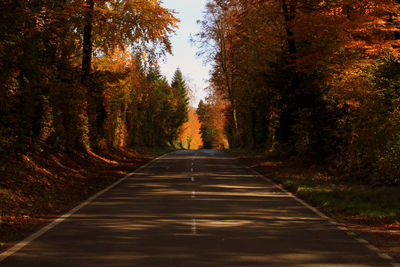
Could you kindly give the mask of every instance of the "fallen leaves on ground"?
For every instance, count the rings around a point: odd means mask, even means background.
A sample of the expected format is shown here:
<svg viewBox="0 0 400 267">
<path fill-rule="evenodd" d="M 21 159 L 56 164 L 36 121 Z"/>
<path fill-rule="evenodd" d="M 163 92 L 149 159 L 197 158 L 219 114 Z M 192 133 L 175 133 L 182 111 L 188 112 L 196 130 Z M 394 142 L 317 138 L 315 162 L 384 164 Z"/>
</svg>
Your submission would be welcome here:
<svg viewBox="0 0 400 267">
<path fill-rule="evenodd" d="M 15 158 L 11 158 L 1 174 L 0 187 L 0 251 L 6 248 L 14 242 L 24 237 L 42 225 L 58 215 L 66 212 L 89 197 L 120 178 L 133 171 L 150 159 L 144 155 L 128 149 L 116 149 L 100 153 L 75 152 L 71 153 L 49 152 L 33 155 L 19 155 Z"/>
</svg>

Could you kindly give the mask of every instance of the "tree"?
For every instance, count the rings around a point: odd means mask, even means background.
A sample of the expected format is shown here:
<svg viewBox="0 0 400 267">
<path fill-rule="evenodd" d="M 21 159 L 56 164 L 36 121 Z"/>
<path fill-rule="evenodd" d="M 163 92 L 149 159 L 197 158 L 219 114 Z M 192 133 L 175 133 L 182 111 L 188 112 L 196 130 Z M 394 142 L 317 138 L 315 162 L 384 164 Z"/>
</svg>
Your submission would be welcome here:
<svg viewBox="0 0 400 267">
<path fill-rule="evenodd" d="M 233 46 L 233 41 L 234 37 L 233 32 L 233 20 L 232 13 L 236 10 L 231 8 L 230 1 L 209 1 L 206 6 L 206 12 L 202 21 L 199 21 L 201 28 L 201 32 L 197 34 L 193 41 L 198 43 L 201 49 L 199 55 L 205 56 L 207 61 L 212 61 L 215 63 L 213 67 L 213 74 L 211 80 L 216 90 L 220 91 L 225 93 L 231 104 L 230 112 L 232 113 L 231 119 L 232 118 L 234 127 L 233 134 L 234 142 L 237 142 L 237 131 L 239 127 L 237 118 L 238 114 L 236 100 L 237 102 L 235 82 L 235 65 L 236 57 L 235 50 Z"/>
<path fill-rule="evenodd" d="M 228 148 L 227 140 L 224 134 L 224 118 L 222 112 L 224 109 L 224 105 L 222 101 L 216 101 L 215 97 L 209 96 L 207 104 L 202 100 L 199 101 L 198 107 L 196 112 L 199 118 L 201 125 L 200 129 L 203 147 L 207 149 L 215 149 Z"/>
<path fill-rule="evenodd" d="M 199 117 L 196 112 L 195 108 L 191 107 L 189 107 L 188 121 L 184 123 L 180 129 L 179 134 L 179 140 L 182 148 L 191 149 L 197 149 L 203 146 L 203 144 L 200 132 L 201 126 L 201 124 L 199 120 Z"/>
<path fill-rule="evenodd" d="M 189 100 L 187 92 L 187 86 L 185 81 L 184 81 L 182 73 L 179 68 L 175 72 L 173 78 L 171 82 L 171 87 L 176 90 L 177 94 L 176 105 L 176 109 L 174 114 L 171 119 L 170 123 L 174 129 L 179 129 L 180 126 L 188 120 L 189 104 Z M 177 138 L 178 132 L 170 132 L 170 141 L 173 142 L 173 140 Z"/>
<path fill-rule="evenodd" d="M 397 157 L 396 109 L 387 110 L 388 103 L 396 102 L 395 81 L 396 64 L 387 59 L 398 59 L 399 1 L 379 0 L 346 1 L 264 0 L 229 0 L 225 1 L 209 0 L 206 12 L 201 22 L 201 30 L 196 36 L 202 54 L 212 63 L 211 90 L 214 96 L 221 96 L 228 101 L 225 125 L 225 131 L 232 146 L 259 148 L 299 155 L 304 159 L 318 160 L 325 162 L 340 158 L 341 169 L 358 170 L 370 179 L 370 173 L 386 172 L 392 178 L 399 168 L 385 156 L 378 156 L 386 153 Z M 207 109 L 207 104 L 203 103 L 198 110 Z M 384 133 L 391 137 L 383 140 Z M 381 140 L 371 145 L 373 139 Z M 391 171 L 382 167 L 389 166 Z"/>
<path fill-rule="evenodd" d="M 0 37 L 0 83 L 0 153 L 15 152 L 41 151 L 49 146 L 57 149 L 86 150 L 100 146 L 117 146 L 124 145 L 136 138 L 130 138 L 128 130 L 135 129 L 132 114 L 138 115 L 142 100 L 135 99 L 146 95 L 146 89 L 150 87 L 144 77 L 147 70 L 143 61 L 147 64 L 154 64 L 160 56 L 171 51 L 169 37 L 173 33 L 178 21 L 171 10 L 163 8 L 160 1 L 145 0 L 135 1 L 62 0 L 52 1 L 1 1 L 0 6 Z M 170 90 L 160 90 L 164 92 L 163 102 L 173 99 Z M 147 97 L 145 103 L 150 101 Z"/>
<path fill-rule="evenodd" d="M 180 99 L 181 99 L 181 107 L 182 114 L 188 113 L 189 107 L 189 99 L 187 89 L 188 91 L 187 86 L 182 74 L 182 73 L 179 68 L 175 71 L 171 84 L 171 88 L 172 87 L 178 90 Z M 187 118 L 183 118 L 183 122 L 187 120 Z"/>
<path fill-rule="evenodd" d="M 168 36 L 173 33 L 179 20 L 174 17 L 172 11 L 162 8 L 159 1 L 142 0 L 138 1 L 130 1 L 109 0 L 105 1 L 91 0 L 86 0 L 83 8 L 84 16 L 82 67 L 85 77 L 90 70 L 91 60 L 91 55 L 93 48 L 92 35 L 95 40 L 95 49 L 107 53 L 118 47 L 124 48 L 129 44 L 134 51 L 141 51 L 151 53 L 149 56 L 156 56 L 157 53 L 164 54 L 171 51 L 171 45 Z M 162 49 L 157 51 L 157 47 Z"/>
</svg>

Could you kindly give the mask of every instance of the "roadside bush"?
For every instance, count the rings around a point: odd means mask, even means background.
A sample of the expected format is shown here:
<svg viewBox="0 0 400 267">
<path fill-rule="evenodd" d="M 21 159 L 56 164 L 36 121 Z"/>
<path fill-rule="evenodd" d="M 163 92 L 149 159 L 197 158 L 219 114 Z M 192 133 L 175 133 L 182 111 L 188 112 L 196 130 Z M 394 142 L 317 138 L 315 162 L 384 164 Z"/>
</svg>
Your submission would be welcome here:
<svg viewBox="0 0 400 267">
<path fill-rule="evenodd" d="M 337 168 L 344 174 L 351 174 L 352 178 L 356 179 L 365 183 L 376 185 L 380 185 L 384 184 L 389 185 L 400 184 L 400 114 L 399 110 L 389 111 L 376 96 L 372 96 L 369 100 L 363 103 L 358 109 L 341 119 L 340 129 L 337 131 L 343 141 L 338 153 L 335 157 Z"/>
</svg>

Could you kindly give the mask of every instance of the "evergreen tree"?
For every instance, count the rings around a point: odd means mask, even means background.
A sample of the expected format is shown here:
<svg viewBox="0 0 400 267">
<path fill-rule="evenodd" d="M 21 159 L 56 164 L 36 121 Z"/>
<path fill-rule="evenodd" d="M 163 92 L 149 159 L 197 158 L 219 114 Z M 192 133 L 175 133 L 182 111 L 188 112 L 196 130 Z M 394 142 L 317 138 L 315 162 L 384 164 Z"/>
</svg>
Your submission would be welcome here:
<svg viewBox="0 0 400 267">
<path fill-rule="evenodd" d="M 187 86 L 182 74 L 182 73 L 178 67 L 174 74 L 173 81 L 172 79 L 171 87 L 177 89 L 178 91 L 180 103 L 179 103 L 177 112 L 180 112 L 183 117 L 182 118 L 182 123 L 186 122 L 188 118 L 189 104 L 189 99 L 187 91 Z"/>
</svg>

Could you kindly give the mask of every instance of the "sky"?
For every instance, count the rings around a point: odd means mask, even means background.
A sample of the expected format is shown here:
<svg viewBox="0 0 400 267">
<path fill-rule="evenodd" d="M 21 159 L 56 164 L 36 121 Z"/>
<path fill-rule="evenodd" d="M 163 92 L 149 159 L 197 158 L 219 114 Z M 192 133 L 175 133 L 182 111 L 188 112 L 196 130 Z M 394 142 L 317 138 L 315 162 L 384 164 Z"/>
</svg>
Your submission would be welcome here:
<svg viewBox="0 0 400 267">
<path fill-rule="evenodd" d="M 210 65 L 203 65 L 203 59 L 196 56 L 197 48 L 189 42 L 191 33 L 193 35 L 199 32 L 200 28 L 196 21 L 201 19 L 205 8 L 206 0 L 162 0 L 162 6 L 176 11 L 175 16 L 180 19 L 179 28 L 176 32 L 176 35 L 171 37 L 172 47 L 172 55 L 168 55 L 165 59 L 160 61 L 160 66 L 162 74 L 166 76 L 170 82 L 176 69 L 179 67 L 190 88 L 193 92 L 195 97 L 192 101 L 192 105 L 197 106 L 198 101 L 204 98 L 207 94 L 204 89 L 208 86 L 207 81 L 209 78 Z"/>
</svg>

